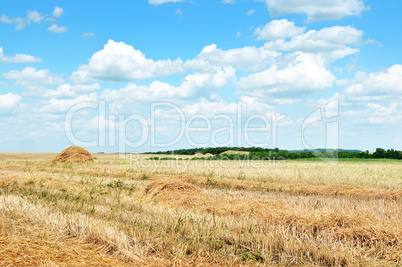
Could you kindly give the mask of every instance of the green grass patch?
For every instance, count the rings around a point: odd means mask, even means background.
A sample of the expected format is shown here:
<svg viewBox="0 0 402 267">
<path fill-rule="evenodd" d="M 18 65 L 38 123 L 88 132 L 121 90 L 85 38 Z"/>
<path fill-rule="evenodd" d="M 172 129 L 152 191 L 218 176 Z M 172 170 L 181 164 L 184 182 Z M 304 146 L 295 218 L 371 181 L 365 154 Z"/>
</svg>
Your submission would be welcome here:
<svg viewBox="0 0 402 267">
<path fill-rule="evenodd" d="M 289 159 L 287 160 L 294 161 L 331 161 L 350 162 L 402 162 L 401 160 L 393 159 L 377 158 L 379 159 L 368 158 L 370 159 L 364 158 L 338 158 L 340 159 L 332 158 L 305 158 L 303 159 Z"/>
</svg>

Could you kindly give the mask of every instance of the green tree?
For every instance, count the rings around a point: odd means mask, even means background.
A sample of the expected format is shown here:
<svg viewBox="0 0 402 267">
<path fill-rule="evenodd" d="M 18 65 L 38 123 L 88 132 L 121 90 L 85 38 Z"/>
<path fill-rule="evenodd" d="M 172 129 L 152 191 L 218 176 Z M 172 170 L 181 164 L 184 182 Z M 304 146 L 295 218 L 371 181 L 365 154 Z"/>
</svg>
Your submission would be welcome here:
<svg viewBox="0 0 402 267">
<path fill-rule="evenodd" d="M 373 158 L 386 158 L 386 153 L 385 149 L 379 148 L 377 148 L 375 152 L 373 154 Z"/>
</svg>

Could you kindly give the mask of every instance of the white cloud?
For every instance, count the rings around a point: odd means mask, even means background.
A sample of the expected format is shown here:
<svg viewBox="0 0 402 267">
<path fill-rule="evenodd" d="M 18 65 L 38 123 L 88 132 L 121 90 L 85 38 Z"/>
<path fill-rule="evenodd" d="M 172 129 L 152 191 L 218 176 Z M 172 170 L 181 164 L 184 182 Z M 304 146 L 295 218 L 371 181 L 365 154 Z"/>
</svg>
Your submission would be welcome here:
<svg viewBox="0 0 402 267">
<path fill-rule="evenodd" d="M 13 94 L 11 93 L 7 93 L 9 94 L 1 95 L 0 96 L 0 112 L 7 112 L 18 105 L 21 99 L 22 98 L 18 95 Z"/>
<path fill-rule="evenodd" d="M 114 132 L 114 129 L 117 129 L 119 126 L 118 122 L 117 122 L 113 120 L 109 120 L 107 117 L 98 115 L 93 118 L 88 120 L 81 119 L 75 120 L 75 124 L 78 125 L 82 125 L 82 130 L 90 130 L 104 131 L 108 130 L 110 132 Z"/>
<path fill-rule="evenodd" d="M 386 105 L 372 102 L 355 105 L 353 109 L 349 109 L 341 114 L 347 119 L 344 124 L 354 125 L 358 125 L 358 127 L 370 127 L 370 125 L 374 125 L 374 127 L 378 127 L 377 124 L 381 124 L 381 128 L 375 128 L 375 131 L 382 130 L 388 131 L 383 127 L 390 127 L 391 132 L 396 130 L 395 125 L 402 125 L 402 102 L 393 102 L 392 100 Z"/>
<path fill-rule="evenodd" d="M 179 8 L 178 8 L 175 13 L 177 15 L 182 16 L 183 13 L 181 9 Z"/>
<path fill-rule="evenodd" d="M 3 24 L 15 24 L 15 29 L 17 30 L 21 30 L 23 29 L 30 24 L 30 21 L 26 18 L 19 17 L 13 18 L 8 16 L 4 14 L 2 14 L 2 16 L 0 18 L 0 22 Z"/>
<path fill-rule="evenodd" d="M 27 67 L 21 71 L 15 70 L 7 72 L 2 75 L 5 79 L 16 80 L 15 85 L 29 86 L 30 85 L 53 85 L 60 84 L 64 82 L 62 76 L 49 73 L 49 70 L 36 70 L 36 68 L 31 67 Z"/>
<path fill-rule="evenodd" d="M 313 111 L 313 109 L 315 114 L 318 109 L 322 109 L 325 110 L 325 114 L 323 114 L 324 117 L 328 119 L 332 117 L 336 117 L 339 116 L 339 111 L 340 103 L 342 103 L 344 109 L 345 107 L 346 109 L 345 102 L 345 97 L 343 94 L 335 93 L 332 97 L 328 98 L 321 98 L 316 100 L 312 99 L 308 100 L 302 104 L 306 108 L 307 108 L 312 111 Z M 302 123 L 302 122 L 304 118 L 302 118 L 297 122 Z M 319 114 L 320 116 L 319 121 L 321 118 L 321 114 Z"/>
<path fill-rule="evenodd" d="M 212 90 L 225 86 L 235 77 L 235 69 L 228 67 L 219 70 L 214 73 L 197 73 L 186 76 L 181 85 L 177 87 L 169 84 L 158 81 L 154 81 L 148 86 L 138 86 L 132 83 L 119 90 L 104 90 L 101 97 L 102 99 L 111 100 L 118 102 L 123 102 L 132 103 L 132 101 L 144 101 L 163 100 L 167 101 L 172 100 L 177 100 L 195 98 L 202 96 L 209 95 Z"/>
<path fill-rule="evenodd" d="M 15 18 L 11 18 L 8 16 L 4 14 L 2 14 L 2 16 L 0 18 L 0 22 L 3 24 L 13 24 L 15 20 Z"/>
<path fill-rule="evenodd" d="M 55 7 L 52 13 L 52 16 L 55 18 L 60 18 L 60 17 L 63 13 L 64 12 L 63 8 L 59 7 Z"/>
<path fill-rule="evenodd" d="M 373 110 L 376 115 L 391 114 L 397 112 L 397 108 L 399 104 L 395 102 L 392 102 L 388 108 L 380 105 L 381 104 L 373 103 L 368 103 L 368 107 Z"/>
<path fill-rule="evenodd" d="M 389 105 L 389 107 L 383 106 L 377 103 L 368 103 L 368 105 L 367 105 L 369 109 L 362 117 L 367 118 L 367 121 L 372 124 L 378 124 L 385 125 L 383 124 L 397 125 L 401 125 L 402 121 L 402 103 L 392 102 Z"/>
<path fill-rule="evenodd" d="M 95 34 L 91 32 L 87 32 L 87 33 L 80 34 L 82 35 L 80 37 L 84 39 L 88 39 L 93 37 L 94 35 L 95 37 Z"/>
<path fill-rule="evenodd" d="M 162 4 L 171 2 L 174 3 L 186 1 L 187 0 L 148 0 L 148 3 L 152 5 L 160 5 Z"/>
<path fill-rule="evenodd" d="M 284 39 L 292 37 L 298 35 L 302 34 L 305 30 L 305 27 L 299 27 L 295 26 L 294 22 L 291 22 L 285 19 L 280 19 L 282 20 L 273 20 L 266 24 L 265 24 L 263 28 L 258 27 L 254 32 L 255 35 L 257 35 L 257 40 L 267 40 Z"/>
<path fill-rule="evenodd" d="M 192 115 L 196 114 L 199 115 L 199 114 L 208 115 L 225 114 L 227 115 L 231 114 L 235 114 L 238 110 L 238 104 L 236 103 L 226 103 L 228 102 L 222 100 L 216 101 L 209 101 L 204 98 L 200 100 L 202 101 L 196 103 L 185 106 L 182 110 L 185 114 Z"/>
<path fill-rule="evenodd" d="M 294 36 L 289 42 L 281 39 L 265 43 L 264 48 L 268 49 L 290 51 L 298 51 L 316 53 L 321 54 L 321 56 L 326 58 L 329 63 L 335 60 L 358 52 L 359 49 L 346 46 L 348 44 L 359 45 L 362 39 L 363 31 L 354 28 L 350 26 L 332 26 L 334 27 L 325 28 L 318 31 L 314 30 L 311 30 L 304 34 Z"/>
<path fill-rule="evenodd" d="M 269 11 L 272 16 L 277 16 L 283 14 L 303 13 L 307 14 L 308 21 L 329 20 L 327 19 L 338 20 L 346 16 L 358 16 L 364 11 L 369 9 L 362 0 L 337 0 L 339 1 L 330 0 L 266 0 L 267 5 Z"/>
<path fill-rule="evenodd" d="M 45 97 L 58 99 L 61 98 L 71 98 L 79 96 L 81 94 L 89 93 L 100 89 L 100 85 L 97 83 L 89 85 L 73 85 L 66 83 L 61 85 L 56 89 L 58 90 L 47 90 L 47 91 L 44 95 Z"/>
<path fill-rule="evenodd" d="M 179 88 L 185 92 L 186 96 L 191 97 L 197 96 L 201 90 L 209 90 L 222 87 L 228 84 L 228 82 L 235 78 L 235 70 L 230 67 L 224 67 L 218 70 L 214 73 L 198 73 L 192 74 L 187 76 L 182 83 Z"/>
<path fill-rule="evenodd" d="M 350 85 L 351 81 L 348 79 L 340 79 L 336 80 L 336 85 L 339 86 L 345 86 Z"/>
<path fill-rule="evenodd" d="M 14 24 L 16 30 L 21 30 L 23 29 L 32 23 L 40 23 L 44 20 L 45 16 L 35 10 L 34 11 L 28 10 L 26 13 L 26 17 L 10 17 L 5 14 L 3 14 L 0 18 L 0 23 L 5 24 Z"/>
<path fill-rule="evenodd" d="M 360 44 L 363 34 L 363 30 L 358 30 L 350 26 L 332 26 L 334 27 L 325 28 L 318 31 L 311 30 L 304 34 L 295 36 L 288 42 L 282 40 L 278 40 L 271 42 L 267 42 L 264 47 L 268 49 L 283 50 L 302 51 L 306 52 L 325 51 L 330 51 L 343 49 L 345 44 Z"/>
<path fill-rule="evenodd" d="M 402 64 L 397 64 L 392 66 L 386 70 L 378 72 L 368 74 L 364 72 L 357 72 L 355 81 L 353 81 L 351 85 L 345 89 L 345 94 L 346 94 L 354 99 L 366 101 L 369 100 L 373 101 L 378 100 L 388 100 L 397 98 L 402 99 Z"/>
<path fill-rule="evenodd" d="M 262 98 L 272 102 L 294 102 L 299 98 L 310 93 L 332 87 L 336 77 L 328 70 L 324 66 L 324 60 L 319 56 L 298 52 L 291 55 L 292 61 L 283 67 L 277 64 L 271 65 L 268 69 L 258 73 L 251 74 L 246 77 L 242 77 L 236 85 L 241 94 Z"/>
<path fill-rule="evenodd" d="M 367 39 L 365 42 L 365 44 L 375 44 L 378 42 L 374 39 Z"/>
<path fill-rule="evenodd" d="M 241 110 L 247 114 L 252 113 L 259 113 L 264 115 L 273 111 L 273 107 L 265 103 L 259 102 L 257 98 L 244 96 L 238 99 L 238 102 L 234 103 L 228 103 L 219 98 L 215 101 L 209 101 L 204 98 L 199 102 L 185 106 L 182 110 L 186 114 L 192 115 L 196 114 L 211 115 L 216 115 L 220 114 L 231 115 L 237 114 Z"/>
<path fill-rule="evenodd" d="M 235 4 L 235 0 L 222 0 L 223 3 L 228 4 Z"/>
<path fill-rule="evenodd" d="M 55 7 L 52 13 L 53 19 L 44 19 L 48 17 L 48 14 L 43 14 L 35 10 L 28 10 L 26 13 L 26 17 L 10 17 L 3 13 L 0 18 L 0 23 L 5 24 L 14 24 L 16 30 L 21 30 L 28 26 L 32 23 L 38 24 L 44 22 L 53 21 L 59 18 L 63 13 L 63 8 Z M 61 26 L 63 27 L 59 27 L 55 23 L 48 28 L 48 30 L 58 33 L 66 32 L 68 28 Z"/>
<path fill-rule="evenodd" d="M 22 54 L 17 54 L 13 56 L 8 56 L 4 55 L 3 48 L 4 47 L 0 47 L 0 62 L 9 63 L 37 63 L 42 62 L 42 59 L 30 55 Z"/>
<path fill-rule="evenodd" d="M 47 28 L 47 30 L 57 34 L 63 33 L 67 32 L 67 28 L 64 26 L 59 26 L 56 24 L 52 24 L 51 26 Z"/>
<path fill-rule="evenodd" d="M 44 18 L 44 16 L 40 13 L 35 10 L 33 11 L 27 11 L 27 16 L 30 21 L 34 23 L 40 23 Z"/>
<path fill-rule="evenodd" d="M 102 92 L 101 98 L 111 101 L 115 101 L 118 103 L 128 103 L 134 101 L 146 101 L 168 99 L 185 97 L 185 92 L 178 90 L 180 89 L 169 84 L 158 81 L 154 81 L 148 86 L 137 86 L 136 84 L 130 83 L 125 87 L 119 90 L 109 90 L 107 89 Z"/>
<path fill-rule="evenodd" d="M 50 99 L 44 106 L 40 111 L 40 112 L 47 113 L 61 113 L 65 112 L 70 109 L 70 108 L 76 104 L 84 102 L 95 102 L 99 99 L 97 93 L 92 93 L 88 95 L 81 95 L 77 97 L 74 99 Z"/>
<path fill-rule="evenodd" d="M 247 15 L 251 15 L 255 13 L 255 10 L 254 9 L 250 9 L 246 14 Z"/>
<path fill-rule="evenodd" d="M 74 83 L 86 83 L 97 80 L 124 81 L 144 79 L 159 76 L 167 76 L 185 71 L 182 66 L 183 63 L 180 58 L 173 60 L 161 60 L 155 61 L 151 59 L 147 59 L 143 53 L 133 47 L 122 42 L 116 42 L 110 39 L 103 49 L 93 54 L 88 64 L 80 66 L 77 71 L 73 73 L 71 78 Z"/>
<path fill-rule="evenodd" d="M 226 50 L 221 50 L 214 44 L 204 47 L 200 54 L 195 59 L 186 61 L 185 67 L 197 71 L 207 71 L 211 69 L 215 66 L 230 66 L 243 71 L 257 71 L 263 69 L 268 65 L 272 63 L 274 59 L 280 55 L 280 53 L 273 51 L 265 50 L 262 48 L 248 47 Z"/>
</svg>

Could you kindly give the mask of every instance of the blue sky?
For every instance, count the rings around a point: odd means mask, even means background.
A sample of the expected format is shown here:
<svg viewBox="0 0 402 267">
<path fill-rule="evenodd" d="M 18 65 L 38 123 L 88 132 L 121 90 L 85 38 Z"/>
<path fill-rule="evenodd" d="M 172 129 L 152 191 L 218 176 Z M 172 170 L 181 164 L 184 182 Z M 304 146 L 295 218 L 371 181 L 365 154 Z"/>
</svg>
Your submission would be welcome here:
<svg viewBox="0 0 402 267">
<path fill-rule="evenodd" d="M 152 151 L 199 146 L 261 146 L 288 149 L 321 148 L 349 148 L 374 151 L 376 147 L 402 149 L 402 52 L 401 15 L 402 5 L 401 1 L 323 0 L 228 0 L 206 1 L 197 0 L 91 1 L 16 1 L 5 2 L 0 9 L 0 151 L 56 152 L 72 144 L 85 146 L 92 152 L 103 151 L 107 152 Z"/>
</svg>

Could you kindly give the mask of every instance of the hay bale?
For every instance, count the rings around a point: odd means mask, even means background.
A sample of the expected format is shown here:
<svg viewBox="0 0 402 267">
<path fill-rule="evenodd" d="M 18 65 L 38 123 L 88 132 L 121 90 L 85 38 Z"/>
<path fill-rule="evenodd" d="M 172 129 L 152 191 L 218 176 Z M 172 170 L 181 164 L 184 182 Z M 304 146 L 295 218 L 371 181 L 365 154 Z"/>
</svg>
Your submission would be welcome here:
<svg viewBox="0 0 402 267">
<path fill-rule="evenodd" d="M 193 195 L 195 196 L 203 192 L 202 191 L 202 190 L 194 185 L 178 179 L 163 179 L 152 182 L 148 185 L 145 190 L 145 194 L 152 197 L 161 194 L 166 194 L 171 195 L 172 193 L 174 194 L 187 195 Z"/>
<path fill-rule="evenodd" d="M 85 149 L 81 147 L 77 146 L 72 146 L 68 148 L 59 153 L 53 161 L 60 162 L 93 162 L 93 158 L 91 154 Z"/>
</svg>

